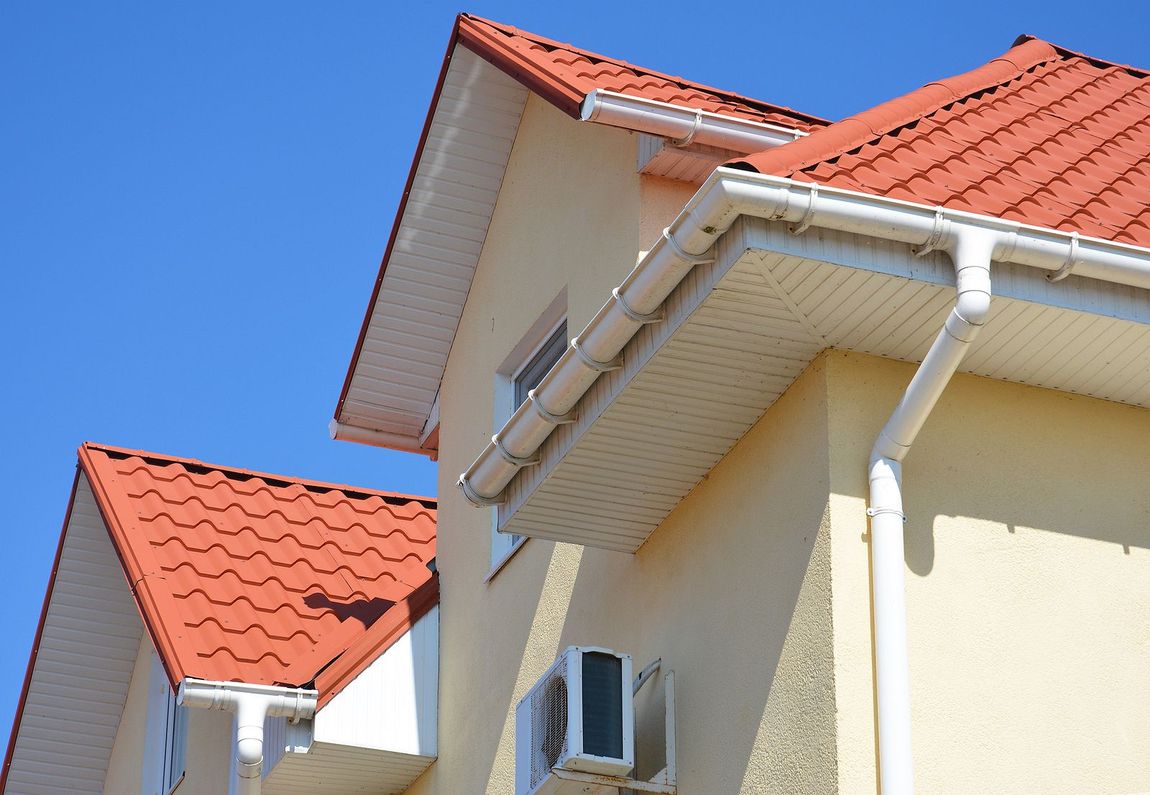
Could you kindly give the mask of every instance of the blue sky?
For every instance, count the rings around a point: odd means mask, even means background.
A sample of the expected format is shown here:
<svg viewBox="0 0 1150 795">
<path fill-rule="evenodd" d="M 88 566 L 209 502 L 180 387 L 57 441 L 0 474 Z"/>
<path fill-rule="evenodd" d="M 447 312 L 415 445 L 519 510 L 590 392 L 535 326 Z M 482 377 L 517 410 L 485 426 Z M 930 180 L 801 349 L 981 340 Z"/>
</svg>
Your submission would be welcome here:
<svg viewBox="0 0 1150 795">
<path fill-rule="evenodd" d="M 458 7 L 454 3 L 298 2 L 95 3 L 9 0 L 0 6 L 0 290 L 1 416 L 7 417 L 0 467 L 4 576 L 0 578 L 0 748 L 6 743 L 74 471 L 76 446 L 87 439 L 285 474 L 434 495 L 435 466 L 423 458 L 331 441 L 326 432 Z M 467 10 L 625 60 L 837 119 L 941 77 L 973 68 L 1006 50 L 1018 34 L 1027 32 L 1103 58 L 1150 67 L 1150 5 L 1143 0 L 1097 4 L 1062 2 L 871 3 L 851 2 L 755 3 L 732 0 L 721 6 L 604 3 L 474 2 Z"/>
</svg>

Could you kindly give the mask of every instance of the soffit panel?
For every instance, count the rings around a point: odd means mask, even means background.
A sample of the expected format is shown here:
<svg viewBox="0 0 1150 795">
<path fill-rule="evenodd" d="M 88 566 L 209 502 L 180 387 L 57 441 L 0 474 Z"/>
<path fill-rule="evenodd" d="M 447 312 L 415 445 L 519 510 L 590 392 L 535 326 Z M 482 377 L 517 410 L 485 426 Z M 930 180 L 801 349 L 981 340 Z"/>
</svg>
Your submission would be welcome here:
<svg viewBox="0 0 1150 795">
<path fill-rule="evenodd" d="M 528 92 L 523 86 L 464 47 L 456 47 L 424 146 L 412 186 L 352 378 L 338 417 L 341 423 L 417 439 L 431 410 L 489 225 Z"/>
<path fill-rule="evenodd" d="M 18 731 L 6 787 L 11 792 L 32 795 L 52 793 L 101 793 L 144 628 L 86 478 L 81 474 L 78 483 L 28 692 L 19 720 Z"/>
<path fill-rule="evenodd" d="M 644 328 L 624 351 L 624 369 L 600 378 L 578 405 L 578 422 L 558 428 L 541 448 L 541 465 L 523 469 L 507 488 L 508 503 L 499 510 L 502 531 L 633 552 L 824 348 L 833 347 L 914 362 L 921 361 L 953 304 L 953 269 L 946 255 L 912 256 L 906 246 L 857 236 L 813 231 L 802 236 L 791 236 L 783 225 L 745 219 L 720 241 L 717 264 L 697 267 L 666 301 L 667 321 Z M 1037 270 L 995 263 L 996 296 L 988 323 L 962 366 L 965 372 L 1150 408 L 1150 304 L 1144 291 L 1072 277 L 1059 285 L 1049 284 Z"/>
</svg>

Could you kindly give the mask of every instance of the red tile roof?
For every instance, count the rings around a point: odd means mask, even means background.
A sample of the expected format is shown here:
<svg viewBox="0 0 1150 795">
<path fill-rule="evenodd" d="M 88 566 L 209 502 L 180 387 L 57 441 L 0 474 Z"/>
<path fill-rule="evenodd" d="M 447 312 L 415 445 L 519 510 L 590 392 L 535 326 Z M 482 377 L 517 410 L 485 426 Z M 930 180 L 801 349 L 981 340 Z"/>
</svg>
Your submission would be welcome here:
<svg viewBox="0 0 1150 795">
<path fill-rule="evenodd" d="M 1079 54 L 1034 38 L 1022 37 L 1006 54 L 973 71 L 935 83 L 820 130 L 793 143 L 734 162 L 761 172 L 987 215 L 1149 247 L 1150 243 L 1150 73 Z"/>
<path fill-rule="evenodd" d="M 807 131 L 830 123 L 818 117 L 640 67 L 468 14 L 460 14 L 457 25 L 457 37 L 460 42 L 570 115 L 578 118 L 581 101 L 593 90 L 600 89 L 761 122 L 767 122 Z"/>
<path fill-rule="evenodd" d="M 347 678 L 326 676 L 321 700 L 328 698 L 438 601 L 438 579 L 429 568 L 436 549 L 436 505 L 433 500 L 281 477 L 137 451 L 87 444 L 78 453 L 148 629 L 174 683 L 185 677 L 267 684 L 301 685 L 312 682 L 334 660 L 353 649 L 356 658 L 337 667 Z"/>
</svg>

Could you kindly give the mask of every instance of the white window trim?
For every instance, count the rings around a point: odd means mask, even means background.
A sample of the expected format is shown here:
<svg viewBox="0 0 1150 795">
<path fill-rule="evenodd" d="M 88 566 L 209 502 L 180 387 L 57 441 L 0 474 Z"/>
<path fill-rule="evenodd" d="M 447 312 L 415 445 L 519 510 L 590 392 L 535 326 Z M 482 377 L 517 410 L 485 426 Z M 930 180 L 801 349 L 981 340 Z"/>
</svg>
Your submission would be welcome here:
<svg viewBox="0 0 1150 795">
<path fill-rule="evenodd" d="M 178 789 L 186 775 L 187 749 L 187 723 L 182 736 L 184 768 L 169 784 L 167 767 L 171 747 L 168 740 L 169 732 L 169 711 L 174 695 L 159 656 L 153 648 L 151 652 L 151 664 L 149 672 L 144 755 L 142 766 L 141 795 L 170 795 Z M 175 712 L 177 718 L 187 719 L 186 708 L 176 705 Z"/>
<path fill-rule="evenodd" d="M 494 389 L 493 412 L 493 430 L 500 429 L 518 406 L 514 405 L 515 383 L 517 377 L 562 325 L 567 322 L 567 292 L 565 287 L 551 302 L 496 370 Z M 526 543 L 528 537 L 505 534 L 498 531 L 498 509 L 494 507 L 490 509 L 491 515 L 491 567 L 483 582 L 490 582 L 508 562 Z"/>
</svg>

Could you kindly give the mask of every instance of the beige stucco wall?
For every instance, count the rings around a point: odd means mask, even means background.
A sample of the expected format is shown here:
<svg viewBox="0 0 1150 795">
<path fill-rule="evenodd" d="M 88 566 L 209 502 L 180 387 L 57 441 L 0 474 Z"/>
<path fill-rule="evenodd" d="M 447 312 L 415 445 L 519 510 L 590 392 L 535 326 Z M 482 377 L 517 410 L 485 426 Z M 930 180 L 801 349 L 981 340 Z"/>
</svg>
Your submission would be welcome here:
<svg viewBox="0 0 1150 795">
<path fill-rule="evenodd" d="M 1150 411 L 971 376 L 954 379 L 905 462 L 907 588 L 916 785 L 921 792 L 1150 792 L 1150 525 Z M 838 760 L 843 793 L 875 792 L 874 737 L 865 505 L 867 453 L 875 435 L 914 371 L 911 365 L 833 351 L 826 355 L 829 419 Z"/>
<path fill-rule="evenodd" d="M 127 698 L 115 739 L 103 792 L 111 794 L 135 795 L 141 792 L 147 728 L 148 696 L 154 653 L 150 639 L 144 634 L 133 670 Z M 183 795 L 220 795 L 228 792 L 232 743 L 232 719 L 230 714 L 193 709 L 189 714 L 185 778 L 173 792 Z"/>
<path fill-rule="evenodd" d="M 657 657 L 677 673 L 681 783 L 683 793 L 829 791 L 835 778 L 831 636 L 825 376 L 820 363 L 813 366 L 635 556 L 531 540 L 489 582 L 491 513 L 469 506 L 453 483 L 492 434 L 494 372 L 543 310 L 566 288 L 570 334 L 585 325 L 694 188 L 635 174 L 635 138 L 622 131 L 577 123 L 532 97 L 527 107 L 482 257 L 446 371 L 441 397 L 439 549 L 442 595 L 439 759 L 409 793 L 512 793 L 514 777 L 514 705 L 563 648 L 571 644 L 600 644 L 634 654 L 636 670 Z M 660 738 L 650 741 L 661 707 L 659 678 L 640 695 L 640 728 L 645 748 L 661 748 Z"/>
</svg>

